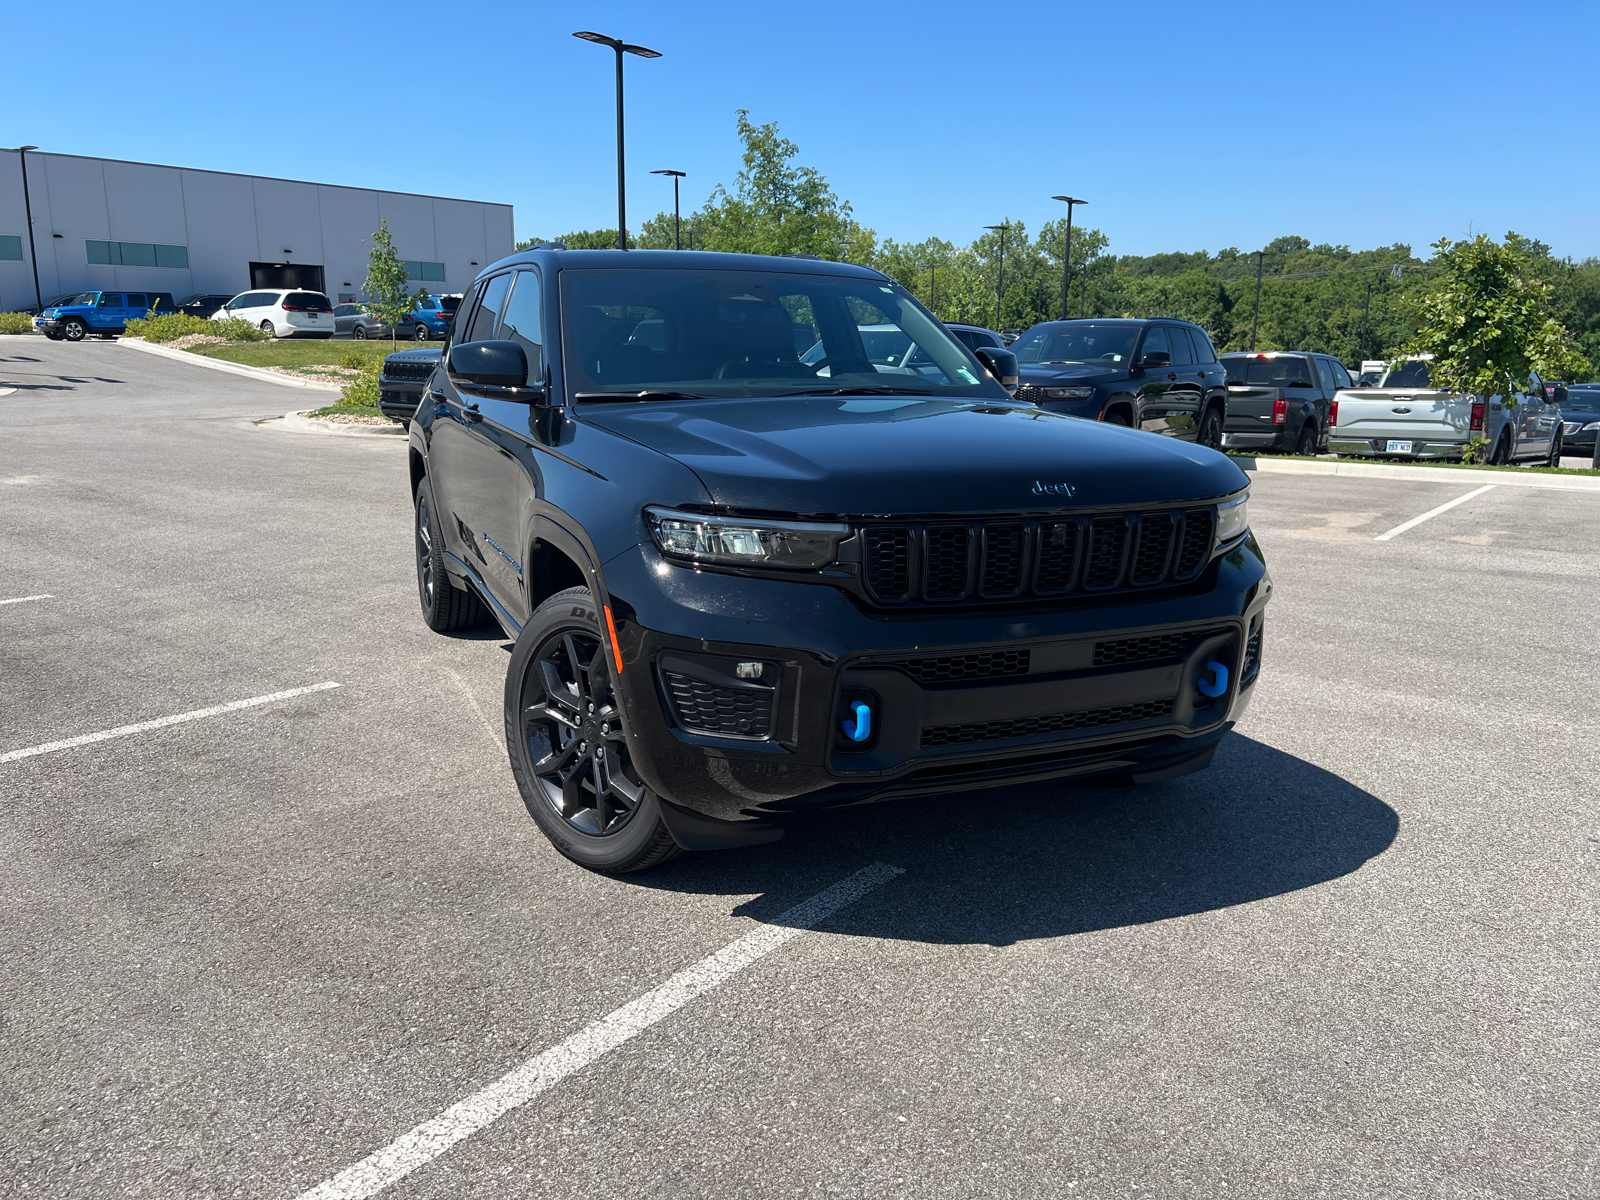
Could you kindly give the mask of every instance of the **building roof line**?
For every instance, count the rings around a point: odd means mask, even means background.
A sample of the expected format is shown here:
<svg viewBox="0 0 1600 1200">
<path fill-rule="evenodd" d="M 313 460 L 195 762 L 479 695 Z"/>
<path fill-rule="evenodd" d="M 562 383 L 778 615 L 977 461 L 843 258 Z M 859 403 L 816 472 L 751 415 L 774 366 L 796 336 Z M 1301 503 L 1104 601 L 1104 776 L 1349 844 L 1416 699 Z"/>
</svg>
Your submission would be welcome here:
<svg viewBox="0 0 1600 1200">
<path fill-rule="evenodd" d="M 133 165 L 149 166 L 157 168 L 218 174 L 242 178 L 270 180 L 276 182 L 289 182 L 307 186 L 339 188 L 438 200 L 513 208 L 510 203 L 470 199 L 424 193 L 412 193 L 396 189 L 332 183 L 220 170 L 210 168 L 152 163 L 139 160 L 123 160 L 98 156 L 71 154 L 61 152 L 36 150 L 31 152 L 35 158 L 58 157 Z M 15 149 L 6 149 L 7 153 L 16 153 Z"/>
</svg>

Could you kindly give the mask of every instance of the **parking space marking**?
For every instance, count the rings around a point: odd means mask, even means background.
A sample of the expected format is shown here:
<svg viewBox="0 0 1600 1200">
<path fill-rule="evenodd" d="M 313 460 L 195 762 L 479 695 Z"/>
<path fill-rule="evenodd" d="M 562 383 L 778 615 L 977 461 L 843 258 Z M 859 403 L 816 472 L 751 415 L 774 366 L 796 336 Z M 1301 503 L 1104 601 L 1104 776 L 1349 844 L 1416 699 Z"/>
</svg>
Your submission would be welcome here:
<svg viewBox="0 0 1600 1200">
<path fill-rule="evenodd" d="M 337 682 L 328 681 L 315 685 L 283 691 L 115 728 L 20 749 L 0 754 L 0 764 L 30 757 L 140 733 L 169 726 L 217 716 L 240 710 L 340 687 Z"/>
<path fill-rule="evenodd" d="M 599 1058 L 868 893 L 905 872 L 901 869 L 878 861 L 778 915 L 771 923 L 751 932 L 671 977 L 668 981 L 591 1024 L 354 1165 L 300 1195 L 296 1200 L 363 1200 L 379 1192 Z"/>
<path fill-rule="evenodd" d="M 46 599 L 53 598 L 53 594 L 43 594 L 39 595 L 0 599 L 0 606 L 27 602 L 38 601 Z"/>
<path fill-rule="evenodd" d="M 1387 541 L 1415 527 L 1428 520 L 1493 489 L 1496 485 L 1485 485 L 1407 521 L 1384 533 L 1375 537 L 1376 541 Z"/>
</svg>

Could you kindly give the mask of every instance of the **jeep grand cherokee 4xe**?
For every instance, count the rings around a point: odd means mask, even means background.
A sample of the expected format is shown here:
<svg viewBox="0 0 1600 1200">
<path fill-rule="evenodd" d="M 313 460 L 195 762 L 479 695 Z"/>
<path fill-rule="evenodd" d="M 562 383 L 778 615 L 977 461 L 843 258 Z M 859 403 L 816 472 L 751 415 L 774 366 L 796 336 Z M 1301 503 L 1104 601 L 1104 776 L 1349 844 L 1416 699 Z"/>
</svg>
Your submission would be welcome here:
<svg viewBox="0 0 1600 1200">
<path fill-rule="evenodd" d="M 1050 412 L 1006 394 L 1016 366 L 1009 350 L 964 348 L 904 289 L 869 269 L 812 260 L 699 253 L 533 249 L 491 266 L 468 293 L 409 430 L 417 576 L 423 617 L 437 631 L 496 621 L 514 642 L 504 696 L 510 766 L 530 813 L 561 852 L 594 870 L 638 870 L 679 851 L 773 840 L 785 813 L 1065 775 L 1155 780 L 1203 768 L 1254 692 L 1270 581 L 1246 518 L 1246 476 L 1222 454 L 1190 442 Z M 866 344 L 889 326 L 916 343 L 915 369 L 876 362 Z"/>
</svg>

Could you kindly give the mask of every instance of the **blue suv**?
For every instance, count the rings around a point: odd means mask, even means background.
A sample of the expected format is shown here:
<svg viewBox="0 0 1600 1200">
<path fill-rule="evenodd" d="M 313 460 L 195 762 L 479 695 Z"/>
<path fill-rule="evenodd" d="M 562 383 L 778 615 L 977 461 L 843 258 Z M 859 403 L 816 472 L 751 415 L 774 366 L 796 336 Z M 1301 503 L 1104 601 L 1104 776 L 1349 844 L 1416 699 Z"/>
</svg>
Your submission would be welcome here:
<svg viewBox="0 0 1600 1200">
<path fill-rule="evenodd" d="M 462 298 L 459 294 L 435 297 L 424 296 L 412 314 L 415 323 L 413 335 L 417 341 L 445 338 L 449 334 L 451 323 Z"/>
<path fill-rule="evenodd" d="M 127 321 L 145 317 L 149 312 L 174 313 L 177 309 L 171 293 L 162 292 L 87 291 L 73 296 L 63 303 L 45 309 L 33 322 L 50 339 L 79 342 L 91 334 L 107 339 L 125 332 Z"/>
</svg>

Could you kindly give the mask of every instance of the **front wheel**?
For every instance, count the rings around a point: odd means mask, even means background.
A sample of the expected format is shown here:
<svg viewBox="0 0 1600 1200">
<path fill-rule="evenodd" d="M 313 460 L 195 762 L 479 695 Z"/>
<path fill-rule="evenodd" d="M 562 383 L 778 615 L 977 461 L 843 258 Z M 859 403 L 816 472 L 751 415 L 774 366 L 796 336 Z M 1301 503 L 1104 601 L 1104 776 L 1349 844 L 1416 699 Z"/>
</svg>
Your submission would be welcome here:
<svg viewBox="0 0 1600 1200">
<path fill-rule="evenodd" d="M 519 636 L 508 669 L 505 697 L 505 731 L 512 770 L 528 812 L 560 853 L 590 870 L 614 874 L 643 870 L 681 853 L 661 817 L 660 804 L 634 768 L 624 734 L 610 657 L 612 649 L 602 631 L 602 618 L 587 588 L 572 588 L 552 596 L 537 609 Z"/>
<path fill-rule="evenodd" d="M 1220 413 L 1215 407 L 1207 409 L 1202 417 L 1196 439 L 1198 444 L 1220 451 L 1222 435 L 1222 418 Z"/>
<path fill-rule="evenodd" d="M 1122 427 L 1130 427 L 1131 423 L 1127 411 L 1122 408 L 1116 408 L 1105 414 L 1103 421 L 1106 424 Z"/>
<path fill-rule="evenodd" d="M 78 318 L 70 318 L 62 324 L 61 333 L 62 337 L 69 342 L 76 343 L 83 341 L 89 331 L 87 324 Z"/>
</svg>

